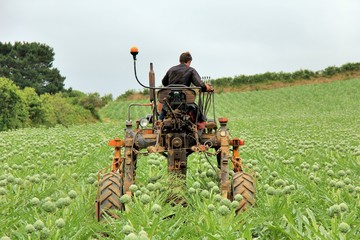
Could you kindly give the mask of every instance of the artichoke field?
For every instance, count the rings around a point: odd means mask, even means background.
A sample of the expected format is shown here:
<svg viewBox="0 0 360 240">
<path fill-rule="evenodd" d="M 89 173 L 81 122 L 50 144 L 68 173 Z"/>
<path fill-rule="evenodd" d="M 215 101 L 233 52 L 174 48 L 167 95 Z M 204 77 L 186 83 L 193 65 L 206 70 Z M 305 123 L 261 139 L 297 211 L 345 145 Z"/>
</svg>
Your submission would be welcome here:
<svg viewBox="0 0 360 240">
<path fill-rule="evenodd" d="M 242 196 L 235 196 L 233 201 L 221 198 L 216 171 L 216 159 L 208 158 L 201 154 L 192 154 L 188 161 L 187 181 L 168 175 L 166 159 L 159 155 L 142 156 L 138 161 L 136 183 L 130 187 L 134 197 L 122 196 L 120 200 L 125 206 L 125 210 L 117 213 L 120 219 L 106 218 L 100 224 L 94 218 L 98 171 L 111 163 L 113 149 L 107 146 L 107 141 L 115 137 L 123 137 L 124 120 L 128 102 L 114 102 L 101 111 L 104 118 L 118 120 L 82 126 L 20 129 L 0 133 L 0 239 L 210 239 L 360 239 L 360 78 L 324 84 L 300 86 L 273 90 L 240 93 L 230 92 L 215 95 L 216 117 L 228 117 L 230 131 L 233 137 L 239 137 L 245 140 L 245 145 L 239 150 L 247 170 L 256 173 L 256 206 L 235 216 L 235 210 Z M 182 204 L 173 204 L 168 200 L 173 195 L 183 200 Z M 140 109 L 132 115 L 139 117 L 145 114 L 146 110 Z"/>
</svg>

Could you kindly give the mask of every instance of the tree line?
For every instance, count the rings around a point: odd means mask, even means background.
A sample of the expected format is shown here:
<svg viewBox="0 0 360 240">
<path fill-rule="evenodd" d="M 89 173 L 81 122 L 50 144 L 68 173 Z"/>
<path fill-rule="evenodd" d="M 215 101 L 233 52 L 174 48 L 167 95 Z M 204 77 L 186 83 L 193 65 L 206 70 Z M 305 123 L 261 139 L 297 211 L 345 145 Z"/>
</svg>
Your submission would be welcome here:
<svg viewBox="0 0 360 240">
<path fill-rule="evenodd" d="M 299 80 L 309 80 L 322 77 L 329 78 L 339 74 L 349 74 L 360 71 L 360 63 L 348 63 L 339 67 L 335 66 L 330 66 L 322 70 L 318 71 L 304 70 L 302 69 L 291 73 L 285 72 L 268 72 L 260 74 L 250 75 L 240 75 L 233 77 L 227 77 L 215 79 L 210 81 L 212 85 L 216 88 L 230 87 L 233 88 L 239 87 L 243 85 L 247 85 L 277 81 L 284 82 L 291 82 Z"/>
<path fill-rule="evenodd" d="M 10 43 L 4 43 L 0 42 L 0 131 L 5 130 L 23 127 L 44 126 L 53 126 L 60 124 L 67 126 L 75 124 L 80 124 L 93 122 L 101 120 L 97 110 L 113 100 L 111 94 L 102 97 L 97 93 L 86 94 L 72 89 L 64 89 L 64 83 L 65 77 L 61 75 L 59 70 L 53 67 L 54 53 L 53 49 L 45 44 L 20 42 Z"/>
<path fill-rule="evenodd" d="M 242 86 L 273 82 L 277 82 L 290 83 L 299 80 L 310 80 L 318 78 L 331 78 L 335 76 L 340 76 L 340 78 L 345 78 L 352 77 L 354 73 L 359 75 L 360 69 L 360 63 L 347 63 L 339 67 L 335 66 L 330 66 L 322 70 L 317 71 L 313 71 L 305 69 L 301 69 L 293 72 L 267 72 L 259 74 L 251 75 L 238 75 L 234 77 L 225 77 L 214 79 L 208 80 L 219 94 L 224 88 L 234 89 L 239 88 Z M 125 99 L 135 94 L 148 95 L 148 89 L 143 88 L 143 91 L 130 89 L 118 97 L 117 99 Z"/>
</svg>

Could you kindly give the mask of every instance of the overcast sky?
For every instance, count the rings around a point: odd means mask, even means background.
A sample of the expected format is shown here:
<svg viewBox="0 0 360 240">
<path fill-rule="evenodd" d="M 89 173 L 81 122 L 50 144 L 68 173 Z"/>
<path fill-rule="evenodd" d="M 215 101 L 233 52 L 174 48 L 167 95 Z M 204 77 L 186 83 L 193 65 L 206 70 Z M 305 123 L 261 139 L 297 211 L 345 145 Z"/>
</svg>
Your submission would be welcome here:
<svg viewBox="0 0 360 240">
<path fill-rule="evenodd" d="M 149 62 L 153 62 L 156 76 L 156 85 L 160 85 L 163 76 L 169 67 L 178 64 L 178 59 L 181 52 L 190 51 L 193 57 L 192 66 L 196 68 L 201 76 L 210 76 L 211 78 L 230 77 L 237 75 L 263 73 L 267 71 L 284 71 L 289 72 L 301 69 L 319 70 L 334 65 L 338 66 L 350 62 L 360 62 L 360 0 L 185 0 L 179 1 L 167 0 L 0 0 L 0 42 L 23 41 L 45 43 L 54 49 L 55 55 L 54 67 L 58 68 L 61 74 L 66 77 L 65 86 L 88 93 L 97 91 L 102 95 L 111 93 L 115 97 L 129 89 L 142 89 L 134 79 L 132 58 L 129 52 L 130 46 L 135 45 L 139 48 L 138 62 L 138 76 L 142 82 L 148 83 Z"/>
</svg>

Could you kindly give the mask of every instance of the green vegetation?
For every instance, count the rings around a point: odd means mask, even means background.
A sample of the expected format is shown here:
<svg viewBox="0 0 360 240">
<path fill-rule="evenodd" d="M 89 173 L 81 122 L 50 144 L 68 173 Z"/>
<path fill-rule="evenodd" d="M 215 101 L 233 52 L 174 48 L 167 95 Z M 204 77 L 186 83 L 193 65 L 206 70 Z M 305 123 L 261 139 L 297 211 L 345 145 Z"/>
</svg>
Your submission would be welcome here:
<svg viewBox="0 0 360 240">
<path fill-rule="evenodd" d="M 250 75 L 239 75 L 232 78 L 228 77 L 211 80 L 211 83 L 217 90 L 228 87 L 234 88 L 239 87 L 245 85 L 250 85 L 262 83 L 277 82 L 281 82 L 286 83 L 293 82 L 299 80 L 313 80 L 319 78 L 329 78 L 334 77 L 338 75 L 344 75 L 341 77 L 347 79 L 351 78 L 352 74 L 360 72 L 360 63 L 348 63 L 339 67 L 333 66 L 328 67 L 323 70 L 317 71 L 306 70 L 301 69 L 291 73 L 281 72 L 268 72 L 260 74 Z"/>
<path fill-rule="evenodd" d="M 98 94 L 86 94 L 79 92 L 68 91 L 65 93 L 47 94 L 38 95 L 33 88 L 27 87 L 21 91 L 11 80 L 4 78 L 0 78 L 0 105 L 1 109 L 0 114 L 0 131 L 25 127 L 37 127 L 42 126 L 51 127 L 60 124 L 66 126 L 96 122 L 100 119 L 97 110 L 111 100 L 111 96 L 105 96 L 101 98 Z"/>
<path fill-rule="evenodd" d="M 65 77 L 62 77 L 57 69 L 52 67 L 52 63 L 54 60 L 54 54 L 53 49 L 44 44 L 15 42 L 14 44 L 0 42 L 0 114 L 0 131 L 24 127 L 53 126 L 60 124 L 67 126 L 75 124 L 81 124 L 90 123 L 101 120 L 98 110 L 112 100 L 111 94 L 102 97 L 97 93 L 86 94 L 81 92 L 70 89 L 67 90 L 63 89 Z"/>
<path fill-rule="evenodd" d="M 208 161 L 202 155 L 193 154 L 189 160 L 187 187 L 184 193 L 167 182 L 166 160 L 158 156 L 141 157 L 138 162 L 136 185 L 130 186 L 135 195 L 132 199 L 121 197 L 126 210 L 120 214 L 120 219 L 107 219 L 101 224 L 94 220 L 94 203 L 96 196 L 97 171 L 110 164 L 113 150 L 107 146 L 107 141 L 115 137 L 122 137 L 129 101 L 113 101 L 101 110 L 102 117 L 116 119 L 117 123 L 101 123 L 79 126 L 13 130 L 0 132 L 0 237 L 8 236 L 12 239 L 103 239 L 106 232 L 112 239 L 333 239 L 357 239 L 360 233 L 359 211 L 360 207 L 360 121 L 360 100 L 359 96 L 360 78 L 317 85 L 308 85 L 265 91 L 238 93 L 234 92 L 215 94 L 216 117 L 228 117 L 231 136 L 244 138 L 246 145 L 241 148 L 241 155 L 246 166 L 257 175 L 256 207 L 235 216 L 233 205 L 237 204 L 221 198 L 212 165 L 216 166 L 215 159 Z M 168 195 L 181 192 L 188 206 L 177 205 L 173 206 L 167 202 Z M 143 116 L 150 109 L 133 107 L 132 119 Z"/>
<path fill-rule="evenodd" d="M 1 108 L 0 115 L 0 130 L 22 127 L 26 119 L 26 112 L 25 105 L 22 98 L 21 93 L 18 88 L 13 82 L 8 80 L 4 78 L 0 78 L 0 110 Z"/>
<path fill-rule="evenodd" d="M 301 69 L 293 72 L 268 72 L 252 75 L 239 75 L 232 77 L 225 77 L 209 80 L 209 81 L 217 93 L 223 92 L 224 90 L 229 91 L 246 91 L 264 89 L 275 88 L 277 87 L 270 84 L 281 83 L 280 86 L 284 86 L 296 83 L 298 81 L 304 81 L 311 83 L 315 81 L 328 80 L 347 80 L 360 76 L 360 63 L 346 63 L 339 67 L 335 66 L 330 66 L 322 70 L 317 71 L 313 71 L 305 69 Z M 142 91 L 131 89 L 120 95 L 117 99 L 125 100 L 130 98 L 135 95 L 145 98 L 147 97 L 149 93 L 148 89 L 143 89 Z"/>
<path fill-rule="evenodd" d="M 5 77 L 12 80 L 21 89 L 28 87 L 34 88 L 38 94 L 50 93 L 53 94 L 64 90 L 64 83 L 65 77 L 61 76 L 59 70 L 52 66 L 54 59 L 54 50 L 47 45 L 34 42 L 30 43 L 23 42 L 16 42 L 13 44 L 0 42 L 0 77 Z"/>
</svg>

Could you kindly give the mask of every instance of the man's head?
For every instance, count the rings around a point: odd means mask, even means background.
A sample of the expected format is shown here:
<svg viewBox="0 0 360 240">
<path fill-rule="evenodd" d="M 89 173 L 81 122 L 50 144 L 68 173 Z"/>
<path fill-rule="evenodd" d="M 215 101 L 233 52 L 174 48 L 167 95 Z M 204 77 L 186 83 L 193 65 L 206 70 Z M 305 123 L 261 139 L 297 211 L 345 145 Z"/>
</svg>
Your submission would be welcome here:
<svg viewBox="0 0 360 240">
<path fill-rule="evenodd" d="M 190 53 L 189 52 L 185 52 L 181 54 L 179 59 L 180 63 L 182 63 L 190 65 L 191 61 L 192 61 L 192 57 Z"/>
</svg>

